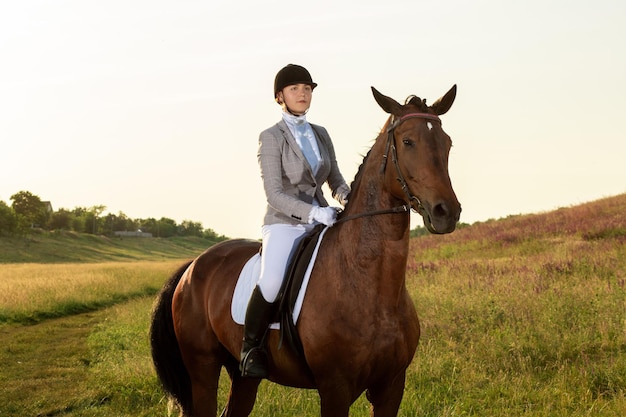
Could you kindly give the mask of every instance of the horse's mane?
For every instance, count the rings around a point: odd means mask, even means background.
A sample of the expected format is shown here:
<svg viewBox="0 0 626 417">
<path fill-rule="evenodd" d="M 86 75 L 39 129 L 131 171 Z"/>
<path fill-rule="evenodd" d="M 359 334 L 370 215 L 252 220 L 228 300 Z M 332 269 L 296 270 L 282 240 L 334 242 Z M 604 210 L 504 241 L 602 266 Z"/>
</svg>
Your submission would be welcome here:
<svg viewBox="0 0 626 417">
<path fill-rule="evenodd" d="M 348 202 L 345 207 L 346 211 L 350 205 L 351 201 L 352 201 L 350 197 L 354 191 L 354 190 L 358 188 L 362 178 L 365 165 L 375 145 L 386 130 L 390 122 L 391 118 L 388 119 L 382 128 L 378 136 L 373 140 L 373 144 L 367 152 L 364 157 L 350 186 L 350 193 L 348 196 Z"/>
<path fill-rule="evenodd" d="M 350 192 L 348 195 L 348 201 L 345 208 L 346 209 L 348 208 L 352 200 L 350 198 L 353 192 L 360 182 L 362 176 L 363 168 L 371 152 L 371 147 L 370 149 L 366 154 L 364 157 L 362 162 L 357 171 L 357 173 L 354 178 L 350 186 Z"/>
</svg>

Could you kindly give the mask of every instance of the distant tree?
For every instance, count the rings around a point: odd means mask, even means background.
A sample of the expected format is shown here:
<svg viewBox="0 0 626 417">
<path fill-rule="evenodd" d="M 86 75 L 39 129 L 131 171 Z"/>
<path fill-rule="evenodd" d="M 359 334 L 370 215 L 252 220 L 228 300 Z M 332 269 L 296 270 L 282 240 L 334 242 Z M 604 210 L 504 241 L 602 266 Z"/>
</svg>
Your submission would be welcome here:
<svg viewBox="0 0 626 417">
<path fill-rule="evenodd" d="M 136 230 L 141 229 L 139 220 L 133 219 L 128 218 L 126 225 L 126 230 Z"/>
<path fill-rule="evenodd" d="M 101 205 L 89 207 L 85 220 L 85 233 L 99 234 L 104 231 L 104 221 L 100 216 L 107 206 Z"/>
<path fill-rule="evenodd" d="M 74 214 L 71 221 L 71 230 L 77 232 L 83 232 L 85 228 L 85 218 L 82 216 L 77 216 Z"/>
<path fill-rule="evenodd" d="M 17 217 L 14 210 L 10 207 L 3 201 L 0 201 L 0 236 L 10 236 L 14 234 L 17 230 Z"/>
<path fill-rule="evenodd" d="M 113 235 L 116 230 L 115 228 L 117 216 L 115 214 L 109 213 L 103 219 L 104 234 L 109 235 Z"/>
<path fill-rule="evenodd" d="M 77 232 L 92 234 L 98 234 L 106 232 L 105 223 L 105 219 L 100 217 L 103 211 L 106 210 L 106 206 L 102 205 L 98 205 L 87 208 L 83 207 L 77 207 L 73 209 L 74 219 L 72 229 Z"/>
<path fill-rule="evenodd" d="M 98 225 L 97 222 L 97 218 L 95 214 L 91 212 L 88 212 L 83 215 L 83 229 L 79 232 L 90 234 L 97 234 L 97 229 Z"/>
<path fill-rule="evenodd" d="M 46 225 L 49 213 L 48 213 L 46 204 L 43 203 L 39 197 L 27 191 L 21 191 L 11 196 L 12 203 L 12 207 L 18 218 L 18 225 L 21 227 L 32 227 L 36 225 L 42 227 Z"/>
<path fill-rule="evenodd" d="M 195 222 L 188 220 L 184 220 L 178 228 L 179 232 L 179 235 L 184 236 L 191 236 L 202 237 L 203 233 L 203 225 L 199 222 Z"/>
<path fill-rule="evenodd" d="M 158 227 L 158 236 L 163 237 L 171 237 L 176 235 L 177 231 L 177 226 L 176 222 L 172 219 L 162 217 L 157 223 Z"/>
<path fill-rule="evenodd" d="M 410 232 L 410 237 L 413 238 L 421 236 L 428 235 L 429 233 L 427 229 L 425 227 L 417 225 L 414 229 L 411 229 Z"/>
<path fill-rule="evenodd" d="M 69 230 L 81 233 L 96 234 L 107 234 L 111 235 L 116 231 L 134 231 L 139 230 L 150 233 L 155 237 L 192 236 L 201 237 L 216 242 L 228 239 L 223 235 L 219 235 L 211 228 L 204 229 L 202 223 L 186 220 L 179 225 L 172 219 L 163 217 L 158 220 L 154 218 L 142 219 L 131 219 L 122 212 L 115 214 L 109 213 L 103 217 L 102 213 L 106 210 L 106 206 L 100 205 L 89 207 L 76 207 L 71 210 L 61 208 L 55 212 L 50 211 L 51 206 L 49 202 L 42 202 L 39 197 L 27 191 L 21 191 L 10 197 L 13 202 L 10 206 L 0 200 L 0 235 L 7 235 L 25 231 L 34 226 L 44 227 L 50 230 Z"/>
<path fill-rule="evenodd" d="M 147 219 L 141 219 L 137 221 L 139 225 L 139 229 L 147 233 L 151 233 L 155 237 L 160 237 L 159 222 L 154 218 L 149 218 Z"/>
<path fill-rule="evenodd" d="M 459 222 L 458 224 L 457 222 L 456 230 L 457 230 L 471 226 L 469 223 Z"/>
<path fill-rule="evenodd" d="M 75 217 L 81 217 L 85 215 L 89 210 L 87 208 L 83 207 L 75 207 L 72 211 Z"/>
<path fill-rule="evenodd" d="M 117 215 L 112 214 L 108 214 L 104 219 L 105 227 L 107 232 L 126 231 L 134 231 L 138 229 L 139 222 L 128 217 L 127 215 L 120 211 Z"/>
<path fill-rule="evenodd" d="M 203 231 L 203 236 L 204 238 L 215 242 L 219 242 L 228 239 L 223 235 L 218 235 L 213 229 L 209 228 L 208 228 Z"/>
<path fill-rule="evenodd" d="M 51 214 L 48 223 L 48 228 L 52 230 L 72 230 L 72 221 L 74 217 L 73 213 L 67 209 L 61 208 Z"/>
</svg>

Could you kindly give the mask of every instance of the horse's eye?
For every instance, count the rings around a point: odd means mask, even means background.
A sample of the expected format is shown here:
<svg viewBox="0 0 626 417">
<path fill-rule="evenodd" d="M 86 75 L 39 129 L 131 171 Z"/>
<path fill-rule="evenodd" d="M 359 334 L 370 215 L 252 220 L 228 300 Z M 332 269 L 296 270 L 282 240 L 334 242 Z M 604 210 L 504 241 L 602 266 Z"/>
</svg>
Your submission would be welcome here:
<svg viewBox="0 0 626 417">
<path fill-rule="evenodd" d="M 402 141 L 405 146 L 412 147 L 416 144 L 415 143 L 413 140 L 406 138 L 405 137 Z"/>
</svg>

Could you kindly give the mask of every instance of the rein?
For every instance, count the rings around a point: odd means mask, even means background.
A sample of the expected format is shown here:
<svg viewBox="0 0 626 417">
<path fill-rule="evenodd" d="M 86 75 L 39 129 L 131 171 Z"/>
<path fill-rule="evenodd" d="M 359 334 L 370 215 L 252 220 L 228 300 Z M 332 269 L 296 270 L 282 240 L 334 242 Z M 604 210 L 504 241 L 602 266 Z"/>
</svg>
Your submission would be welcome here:
<svg viewBox="0 0 626 417">
<path fill-rule="evenodd" d="M 401 171 L 397 155 L 397 150 L 394 141 L 394 130 L 404 121 L 411 118 L 418 118 L 436 121 L 441 123 L 440 118 L 436 115 L 425 113 L 409 113 L 392 122 L 387 130 L 388 136 L 387 142 L 380 171 L 382 175 L 386 168 L 389 153 L 391 150 L 392 161 L 395 167 L 397 175 L 397 179 L 400 183 L 401 187 L 409 203 L 388 209 L 384 209 L 361 213 L 341 218 L 336 221 L 336 224 L 363 217 L 383 214 L 404 213 L 408 212 L 412 209 L 426 219 L 430 219 L 428 213 L 418 197 L 412 194 L 409 189 L 406 181 Z M 439 233 L 434 229 L 429 220 L 424 222 L 427 229 L 432 233 Z"/>
<path fill-rule="evenodd" d="M 367 212 L 361 213 L 340 218 L 337 219 L 336 224 L 363 217 L 383 214 L 404 213 L 410 211 L 410 206 L 405 204 L 405 205 L 398 206 L 388 209 L 384 209 Z"/>
</svg>

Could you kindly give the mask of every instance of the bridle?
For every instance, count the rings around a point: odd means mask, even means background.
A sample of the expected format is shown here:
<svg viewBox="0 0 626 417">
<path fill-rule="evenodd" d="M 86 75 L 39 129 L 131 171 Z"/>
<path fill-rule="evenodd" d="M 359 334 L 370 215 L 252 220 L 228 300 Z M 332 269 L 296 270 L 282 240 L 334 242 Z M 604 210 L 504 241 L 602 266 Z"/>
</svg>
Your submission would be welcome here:
<svg viewBox="0 0 626 417">
<path fill-rule="evenodd" d="M 418 118 L 441 122 L 440 118 L 436 115 L 425 113 L 409 113 L 393 121 L 387 129 L 387 141 L 380 170 L 381 176 L 385 171 L 389 155 L 391 152 L 391 159 L 396 170 L 397 178 L 404 193 L 409 203 L 391 208 L 366 212 L 344 217 L 338 219 L 336 223 L 347 221 L 362 217 L 383 214 L 402 213 L 406 213 L 412 210 L 418 213 L 425 219 L 424 223 L 427 229 L 432 233 L 439 233 L 433 227 L 430 221 L 430 216 L 418 197 L 412 194 L 409 189 L 408 185 L 400 168 L 394 138 L 394 131 L 403 121 L 413 118 Z"/>
</svg>

